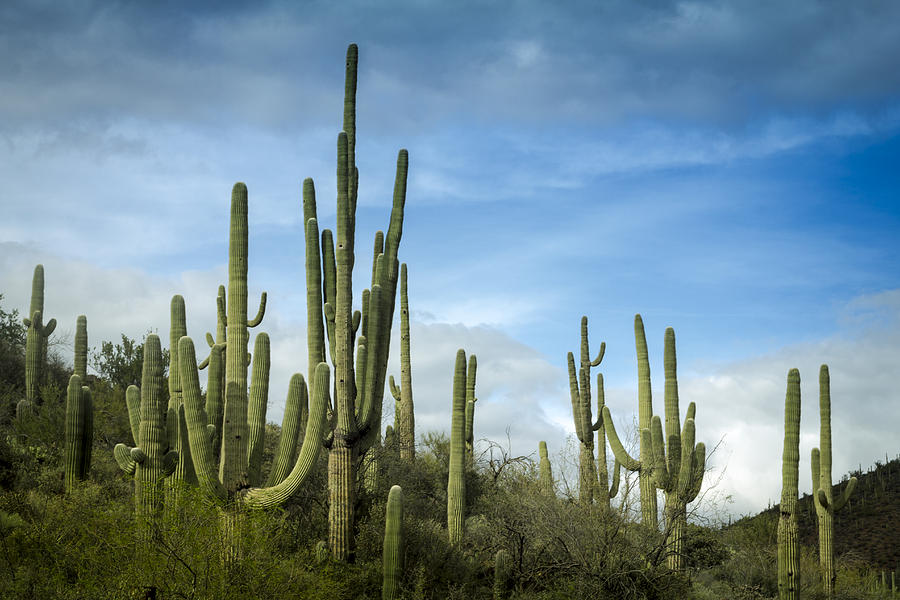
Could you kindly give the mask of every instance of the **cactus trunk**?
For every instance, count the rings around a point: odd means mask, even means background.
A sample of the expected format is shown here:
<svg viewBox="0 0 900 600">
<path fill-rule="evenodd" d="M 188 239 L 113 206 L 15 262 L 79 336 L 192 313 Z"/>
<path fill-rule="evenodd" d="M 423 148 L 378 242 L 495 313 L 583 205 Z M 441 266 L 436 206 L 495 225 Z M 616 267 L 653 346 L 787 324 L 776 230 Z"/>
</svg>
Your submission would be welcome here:
<svg viewBox="0 0 900 600">
<path fill-rule="evenodd" d="M 466 358 L 464 350 L 459 349 L 456 357 L 453 386 L 451 409 L 451 429 L 449 471 L 447 495 L 447 518 L 449 542 L 453 545 L 458 545 L 464 536 L 465 518 L 465 425 L 466 391 Z"/>
<path fill-rule="evenodd" d="M 74 489 L 76 482 L 85 479 L 90 466 L 90 460 L 93 425 L 93 412 L 90 391 L 86 386 L 82 386 L 82 378 L 78 375 L 72 375 L 69 381 L 67 392 L 65 428 L 65 490 L 68 494 Z"/>
<path fill-rule="evenodd" d="M 383 583 L 382 596 L 383 600 L 395 600 L 400 597 L 400 582 L 402 573 L 404 548 L 403 533 L 403 494 L 400 486 L 394 484 L 389 492 L 386 509 L 384 542 L 383 543 Z"/>
</svg>

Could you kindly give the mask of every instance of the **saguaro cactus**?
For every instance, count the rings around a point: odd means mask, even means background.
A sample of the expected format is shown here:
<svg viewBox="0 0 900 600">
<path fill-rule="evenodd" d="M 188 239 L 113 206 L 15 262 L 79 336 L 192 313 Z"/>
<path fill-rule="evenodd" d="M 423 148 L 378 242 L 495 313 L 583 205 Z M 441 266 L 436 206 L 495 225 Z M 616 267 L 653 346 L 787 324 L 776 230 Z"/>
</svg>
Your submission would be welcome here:
<svg viewBox="0 0 900 600">
<path fill-rule="evenodd" d="M 597 429 L 598 436 L 597 453 L 597 485 L 594 492 L 594 501 L 608 508 L 611 500 L 618 494 L 621 468 L 619 461 L 615 458 L 611 484 L 607 461 L 607 439 L 604 422 L 602 417 L 605 404 L 605 395 L 603 373 L 597 373 L 597 410 L 599 425 Z"/>
<path fill-rule="evenodd" d="M 163 480 L 174 472 L 178 461 L 177 452 L 170 448 L 166 431 L 166 405 L 163 390 L 163 365 L 160 341 L 157 335 L 151 334 L 145 339 L 141 387 L 130 385 L 126 391 L 126 402 L 135 448 L 119 443 L 114 449 L 114 456 L 119 466 L 126 474 L 134 475 L 135 485 L 134 489 L 135 511 L 140 523 L 145 526 L 159 515 L 163 505 Z"/>
<path fill-rule="evenodd" d="M 791 369 L 788 374 L 785 408 L 785 428 L 782 464 L 782 492 L 777 537 L 778 590 L 780 600 L 797 600 L 799 596 L 799 547 L 797 513 L 799 464 L 799 441 L 801 408 L 800 385 L 800 377 L 798 369 Z"/>
<path fill-rule="evenodd" d="M 65 428 L 65 489 L 67 494 L 72 491 L 76 481 L 85 480 L 90 467 L 93 429 L 93 410 L 90 389 L 86 386 L 82 386 L 82 378 L 78 375 L 72 375 L 69 381 L 67 392 Z"/>
<path fill-rule="evenodd" d="M 178 352 L 178 340 L 187 334 L 184 298 L 180 295 L 173 295 L 170 305 L 170 356 L 168 380 L 169 397 L 166 420 L 166 430 L 169 448 L 174 449 L 178 455 L 178 461 L 174 473 L 167 479 L 166 494 L 166 508 L 175 508 L 183 485 L 195 485 L 197 481 L 188 443 L 186 426 L 184 422 L 183 399 Z"/>
<path fill-rule="evenodd" d="M 44 293 L 44 269 L 41 263 L 34 268 L 30 306 L 28 314 L 23 320 L 23 324 L 27 327 L 26 338 L 25 367 L 25 398 L 17 404 L 17 414 L 20 416 L 31 410 L 39 402 L 38 393 L 38 387 L 43 381 L 44 368 L 46 360 L 48 338 L 56 328 L 56 319 L 50 319 L 45 325 L 43 321 Z"/>
<path fill-rule="evenodd" d="M 396 401 L 397 426 L 395 434 L 399 443 L 399 453 L 401 460 L 413 460 L 415 455 L 415 440 L 414 411 L 410 359 L 410 334 L 407 280 L 407 265 L 402 263 L 400 273 L 401 327 L 400 347 L 401 355 L 401 388 L 397 389 L 392 375 L 389 380 L 391 392 Z"/>
<path fill-rule="evenodd" d="M 465 432 L 466 394 L 466 357 L 464 349 L 459 349 L 457 353 L 454 373 L 451 412 L 452 417 L 451 426 L 450 453 L 447 498 L 447 518 L 449 542 L 454 545 L 459 543 L 463 537 L 465 524 L 465 497 L 466 493 L 465 476 Z"/>
<path fill-rule="evenodd" d="M 383 545 L 383 589 L 382 594 L 383 600 L 395 600 L 400 597 L 400 583 L 403 564 L 404 545 L 403 536 L 403 494 L 400 486 L 394 484 L 389 491 L 386 509 L 385 530 Z"/>
<path fill-rule="evenodd" d="M 551 464 L 548 457 L 548 451 L 546 441 L 539 441 L 539 481 L 540 487 L 546 494 L 552 494 L 554 488 Z"/>
<path fill-rule="evenodd" d="M 76 322 L 76 330 L 74 342 L 74 374 L 80 376 L 83 383 L 86 383 L 87 371 L 87 348 L 88 344 L 87 325 L 87 320 L 85 315 L 78 315 Z"/>
<path fill-rule="evenodd" d="M 680 425 L 677 371 L 674 330 L 670 327 L 665 330 L 664 345 L 665 392 L 665 439 L 659 416 L 653 415 L 651 422 L 651 431 L 656 462 L 653 474 L 657 486 L 665 492 L 666 502 L 665 507 L 667 542 L 667 563 L 672 570 L 681 570 L 684 565 L 683 547 L 687 504 L 695 499 L 701 487 L 705 468 L 705 446 L 702 442 L 695 445 L 695 405 L 692 401 L 688 407 L 683 430 Z"/>
<path fill-rule="evenodd" d="M 634 324 L 638 367 L 638 390 L 640 446 L 639 461 L 632 458 L 624 448 L 617 434 L 608 407 L 603 408 L 603 419 L 614 455 L 624 468 L 639 473 L 642 520 L 644 524 L 654 529 L 658 527 L 656 486 L 652 477 L 654 462 L 654 454 L 650 430 L 652 417 L 652 398 L 648 352 L 642 317 L 637 313 Z"/>
<path fill-rule="evenodd" d="M 474 421 L 475 405 L 477 401 L 475 394 L 477 366 L 477 358 L 474 353 L 469 356 L 468 366 L 466 372 L 466 392 L 465 415 L 465 441 L 466 461 L 465 459 L 466 468 L 471 469 L 474 467 Z"/>
<path fill-rule="evenodd" d="M 303 182 L 303 207 L 306 241 L 307 300 L 309 365 L 325 360 L 325 327 L 335 374 L 335 400 L 325 444 L 329 451 L 329 543 L 335 559 L 349 560 L 353 547 L 353 530 L 358 462 L 379 439 L 383 397 L 399 266 L 397 255 L 401 236 L 408 166 L 408 153 L 402 149 L 398 156 L 392 210 L 387 234 L 376 234 L 375 255 L 371 289 L 362 294 L 362 312 L 352 312 L 352 271 L 355 259 L 354 255 L 358 173 L 355 163 L 356 126 L 355 119 L 358 50 L 354 43 L 347 51 L 343 131 L 338 135 L 336 244 L 329 229 L 323 230 L 321 257 L 314 185 L 310 178 Z M 228 345 L 233 342 L 229 331 Z"/>
<path fill-rule="evenodd" d="M 588 339 L 587 316 L 581 318 L 581 331 L 580 364 L 577 375 L 573 352 L 567 353 L 567 360 L 571 400 L 577 438 L 580 443 L 580 472 L 579 499 L 582 504 L 587 505 L 591 504 L 598 484 L 598 478 L 594 458 L 594 431 L 598 430 L 602 422 L 602 414 L 598 416 L 597 423 L 592 422 L 591 409 L 590 369 L 600 365 L 605 352 L 605 342 L 602 342 L 596 359 L 590 360 Z"/>
<path fill-rule="evenodd" d="M 856 476 L 850 479 L 839 498 L 834 498 L 831 478 L 832 472 L 831 408 L 830 385 L 830 378 L 828 366 L 823 364 L 820 368 L 819 378 L 820 394 L 819 398 L 820 418 L 820 448 L 813 448 L 811 459 L 813 497 L 818 520 L 819 549 L 820 567 L 823 589 L 828 594 L 833 594 L 836 578 L 833 550 L 833 523 L 834 513 L 844 507 L 857 485 Z"/>
</svg>

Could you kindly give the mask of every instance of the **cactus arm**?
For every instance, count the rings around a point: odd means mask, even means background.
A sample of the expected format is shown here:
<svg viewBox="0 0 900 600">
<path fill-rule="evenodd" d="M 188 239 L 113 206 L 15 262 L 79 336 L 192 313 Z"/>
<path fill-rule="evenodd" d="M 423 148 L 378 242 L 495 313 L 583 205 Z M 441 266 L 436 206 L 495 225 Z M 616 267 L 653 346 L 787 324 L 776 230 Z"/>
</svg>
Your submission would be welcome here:
<svg viewBox="0 0 900 600">
<path fill-rule="evenodd" d="M 302 196 L 305 240 L 305 264 L 307 299 L 307 333 L 309 386 L 313 386 L 315 370 L 318 363 L 325 361 L 325 339 L 323 315 L 323 301 L 321 259 L 320 255 L 315 190 L 313 179 L 308 178 L 304 180 Z"/>
<path fill-rule="evenodd" d="M 622 465 L 617 458 L 614 462 L 613 474 L 611 487 L 609 491 L 609 498 L 613 498 L 618 494 L 621 469 Z"/>
<path fill-rule="evenodd" d="M 129 475 L 134 475 L 137 464 L 131 457 L 132 448 L 122 443 L 115 445 L 113 453 L 116 462 L 122 471 Z"/>
<path fill-rule="evenodd" d="M 209 366 L 210 358 L 208 355 L 206 358 L 197 365 L 198 370 L 202 371 L 203 370 L 204 370 Z"/>
<path fill-rule="evenodd" d="M 333 363 L 334 359 L 336 311 L 337 281 L 337 272 L 333 233 L 330 229 L 324 229 L 321 233 L 321 240 L 323 287 L 323 297 L 325 308 L 325 322 L 329 348 Z M 327 309 L 330 304 L 331 310 Z"/>
<path fill-rule="evenodd" d="M 392 395 L 394 399 L 398 402 L 402 402 L 402 396 L 400 388 L 397 387 L 395 383 L 394 377 L 391 375 L 389 378 L 389 387 Z"/>
<path fill-rule="evenodd" d="M 691 473 L 690 486 L 684 499 L 688 503 L 695 500 L 702 486 L 703 479 L 705 475 L 705 461 L 706 459 L 705 444 L 701 442 L 696 444 L 693 454 Z"/>
<path fill-rule="evenodd" d="M 365 378 L 365 388 L 360 391 L 362 403 L 360 407 L 359 428 L 366 431 L 371 427 L 373 418 L 375 414 L 375 391 L 377 384 L 376 378 L 378 371 L 378 355 L 381 351 L 384 340 L 383 328 L 385 307 L 383 300 L 383 291 L 381 285 L 374 285 L 371 291 L 370 300 L 370 321 L 369 326 L 372 331 L 367 336 L 367 360 Z"/>
<path fill-rule="evenodd" d="M 208 436 L 206 419 L 201 408 L 200 388 L 193 341 L 185 335 L 178 341 L 178 351 L 181 370 L 183 397 L 190 449 L 200 487 L 209 497 L 221 501 L 227 500 L 228 494 L 216 474 L 212 450 Z"/>
<path fill-rule="evenodd" d="M 630 471 L 642 471 L 642 465 L 640 461 L 634 459 L 627 453 L 618 436 L 608 407 L 603 406 L 603 417 L 605 430 L 610 443 L 610 446 L 616 459 L 620 465 Z"/>
<path fill-rule="evenodd" d="M 295 373 L 290 380 L 282 426 L 282 431 L 275 459 L 267 481 L 267 486 L 270 487 L 281 483 L 287 476 L 294 460 L 294 456 L 299 435 L 301 435 L 301 428 L 303 416 L 308 409 L 308 393 L 306 383 L 301 373 Z"/>
<path fill-rule="evenodd" d="M 306 434 L 294 467 L 288 476 L 276 486 L 263 488 L 256 487 L 248 489 L 241 501 L 250 508 L 263 509 L 280 505 L 293 496 L 314 469 L 321 449 L 321 439 L 324 431 L 326 408 L 330 403 L 329 397 L 330 389 L 330 370 L 327 363 L 318 364 L 314 379 L 316 383 L 310 396 L 310 406 Z"/>
<path fill-rule="evenodd" d="M 213 336 L 210 332 L 207 332 L 205 338 L 209 347 L 212 348 L 215 344 L 215 340 Z"/>
<path fill-rule="evenodd" d="M 130 385 L 126 390 L 125 398 L 131 432 L 134 443 L 138 444 L 141 417 L 140 414 L 140 389 L 134 385 Z"/>
<path fill-rule="evenodd" d="M 656 487 L 666 491 L 671 491 L 674 489 L 673 482 L 677 482 L 676 478 L 672 477 L 667 464 L 665 450 L 661 421 L 658 415 L 654 415 L 651 420 L 651 425 L 650 432 L 652 437 L 653 457 L 654 463 L 653 476 Z"/>
<path fill-rule="evenodd" d="M 205 410 L 208 427 L 214 427 L 210 438 L 213 450 L 219 451 L 223 426 L 224 368 L 225 344 L 217 344 L 210 349 L 207 391 Z"/>
<path fill-rule="evenodd" d="M 594 360 L 590 361 L 590 366 L 593 367 L 599 366 L 601 363 L 605 354 L 606 345 L 604 340 L 601 344 L 600 349 L 597 356 Z"/>
<path fill-rule="evenodd" d="M 384 541 L 383 542 L 383 577 L 382 600 L 395 600 L 400 597 L 400 582 L 403 569 L 403 494 L 400 486 L 394 484 L 389 491 L 386 508 Z"/>
<path fill-rule="evenodd" d="M 267 294 L 265 291 L 261 293 L 260 301 L 257 314 L 252 320 L 248 321 L 247 326 L 251 328 L 259 325 L 263 319 L 265 314 L 267 299 Z"/>
<path fill-rule="evenodd" d="M 355 334 L 358 332 L 361 321 L 361 312 L 358 310 L 354 310 L 352 317 L 352 323 L 351 325 L 353 333 Z"/>
<path fill-rule="evenodd" d="M 268 336 L 264 331 L 257 335 L 254 346 L 254 358 L 247 416 L 249 438 L 248 443 L 248 458 L 249 480 L 250 485 L 254 487 L 259 486 L 262 481 L 261 467 L 265 440 L 265 429 L 268 395 L 270 364 L 270 341 Z"/>
<path fill-rule="evenodd" d="M 41 330 L 41 335 L 46 338 L 50 336 L 53 332 L 57 326 L 57 322 L 55 318 L 51 318 L 49 322 L 47 322 Z"/>
<path fill-rule="evenodd" d="M 170 450 L 164 455 L 162 473 L 163 477 L 169 477 L 174 473 L 178 465 L 179 456 L 177 450 Z"/>
<path fill-rule="evenodd" d="M 680 498 L 685 498 L 692 484 L 693 464 L 695 456 L 695 421 L 692 419 L 687 419 L 684 424 L 678 446 L 684 449 L 681 453 L 679 469 L 679 473 L 683 473 L 683 476 L 677 478 L 677 493 Z"/>
<path fill-rule="evenodd" d="M 821 511 L 823 506 L 827 505 L 827 501 L 824 505 L 819 501 L 818 491 L 820 490 L 821 481 L 820 460 L 820 448 L 814 447 L 811 452 L 811 464 L 812 486 L 812 494 L 814 504 L 817 514 Z"/>
<path fill-rule="evenodd" d="M 569 352 L 567 355 L 567 365 L 569 381 L 570 395 L 577 438 L 583 443 L 585 439 L 585 433 L 583 429 L 582 408 L 580 395 L 573 353 Z"/>
</svg>

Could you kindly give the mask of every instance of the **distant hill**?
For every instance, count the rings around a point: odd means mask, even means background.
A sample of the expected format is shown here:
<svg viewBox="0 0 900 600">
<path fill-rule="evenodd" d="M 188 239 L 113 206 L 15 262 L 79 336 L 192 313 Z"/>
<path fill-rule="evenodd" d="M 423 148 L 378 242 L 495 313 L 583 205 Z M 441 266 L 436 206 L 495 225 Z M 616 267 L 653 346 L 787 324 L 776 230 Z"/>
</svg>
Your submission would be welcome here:
<svg viewBox="0 0 900 600">
<path fill-rule="evenodd" d="M 857 477 L 858 485 L 847 506 L 835 514 L 834 525 L 834 545 L 836 557 L 859 561 L 880 569 L 893 569 L 900 566 L 900 456 L 883 464 L 876 460 L 875 467 L 864 473 L 859 471 L 846 475 L 834 487 L 834 496 L 842 494 L 851 475 Z M 812 496 L 806 493 L 799 501 L 799 531 L 801 543 L 807 547 L 818 548 L 818 539 L 815 510 Z M 754 516 L 744 517 L 731 526 L 748 525 L 755 521 L 778 522 L 779 504 L 774 506 Z"/>
</svg>

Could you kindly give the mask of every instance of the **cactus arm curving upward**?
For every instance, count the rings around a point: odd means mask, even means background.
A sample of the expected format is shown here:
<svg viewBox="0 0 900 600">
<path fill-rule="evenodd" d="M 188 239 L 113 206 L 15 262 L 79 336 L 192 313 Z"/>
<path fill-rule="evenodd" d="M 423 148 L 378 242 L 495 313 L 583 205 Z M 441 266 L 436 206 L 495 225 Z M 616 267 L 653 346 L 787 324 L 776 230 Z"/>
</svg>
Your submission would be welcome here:
<svg viewBox="0 0 900 600">
<path fill-rule="evenodd" d="M 475 354 L 470 354 L 468 362 L 468 366 L 466 372 L 466 392 L 465 415 L 465 432 L 466 464 L 469 469 L 473 468 L 474 462 L 474 421 L 475 405 L 477 401 L 475 394 L 477 366 L 477 358 Z"/>
<path fill-rule="evenodd" d="M 282 482 L 288 474 L 294 461 L 298 439 L 304 439 L 304 430 L 308 417 L 308 393 L 306 383 L 301 374 L 295 373 L 290 380 L 279 445 L 267 482 L 267 486 L 272 486 Z"/>
<path fill-rule="evenodd" d="M 269 337 L 264 331 L 257 335 L 254 345 L 252 374 L 247 417 L 249 438 L 248 443 L 248 461 L 249 483 L 253 487 L 261 485 L 262 481 L 261 467 L 265 442 L 265 428 L 267 407 L 270 366 L 270 344 Z"/>
</svg>

